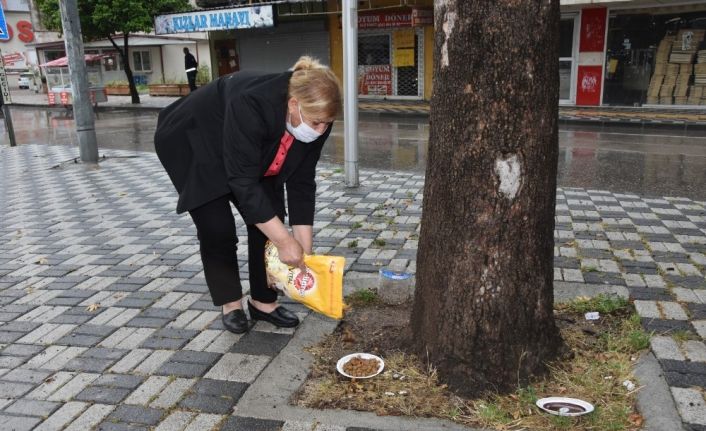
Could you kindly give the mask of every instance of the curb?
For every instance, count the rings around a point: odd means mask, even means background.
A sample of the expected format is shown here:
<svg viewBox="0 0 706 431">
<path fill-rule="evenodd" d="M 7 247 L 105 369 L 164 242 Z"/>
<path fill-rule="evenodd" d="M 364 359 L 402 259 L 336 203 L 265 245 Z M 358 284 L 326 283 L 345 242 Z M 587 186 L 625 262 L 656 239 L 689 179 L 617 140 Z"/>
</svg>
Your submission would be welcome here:
<svg viewBox="0 0 706 431">
<path fill-rule="evenodd" d="M 303 349 L 317 343 L 336 329 L 339 322 L 311 313 L 304 320 L 292 339 L 255 380 L 233 409 L 236 415 L 268 420 L 295 421 L 341 427 L 366 427 L 381 431 L 423 431 L 430 430 L 469 431 L 490 431 L 482 429 L 466 427 L 444 420 L 408 417 L 381 417 L 373 413 L 348 410 L 319 410 L 289 405 L 289 400 L 307 378 L 314 358 Z M 645 420 L 644 431 L 670 431 L 683 430 L 682 422 L 660 367 L 650 350 L 640 357 L 634 368 L 635 377 L 643 386 L 637 394 L 638 410 Z M 595 296 L 601 293 L 629 298 L 627 287 L 611 285 L 595 285 L 554 281 L 555 302 L 566 302 L 580 296 Z M 353 272 L 349 281 L 356 285 L 353 290 L 372 286 L 378 279 L 372 274 Z"/>
<path fill-rule="evenodd" d="M 634 369 L 635 376 L 643 387 L 637 392 L 637 401 L 638 409 L 645 420 L 643 431 L 668 431 L 685 430 L 681 418 L 674 403 L 674 401 L 660 366 L 653 353 L 649 351 L 640 357 Z"/>
<path fill-rule="evenodd" d="M 303 348 L 315 344 L 337 327 L 339 322 L 310 313 L 304 320 L 292 339 L 262 372 L 244 394 L 234 408 L 235 415 L 269 420 L 305 422 L 334 427 L 363 427 L 372 428 L 378 431 L 426 431 L 430 430 L 467 431 L 490 431 L 462 426 L 448 421 L 424 418 L 404 417 L 381 417 L 373 413 L 348 410 L 320 410 L 291 406 L 288 402 L 291 397 L 300 387 L 307 377 L 313 358 Z"/>
</svg>

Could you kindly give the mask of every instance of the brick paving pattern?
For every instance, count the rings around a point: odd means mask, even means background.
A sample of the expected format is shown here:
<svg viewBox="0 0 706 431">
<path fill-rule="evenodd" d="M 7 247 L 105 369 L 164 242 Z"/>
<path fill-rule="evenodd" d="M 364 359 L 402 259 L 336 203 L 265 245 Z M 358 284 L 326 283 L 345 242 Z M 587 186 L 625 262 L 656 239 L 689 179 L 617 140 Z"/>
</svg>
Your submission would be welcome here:
<svg viewBox="0 0 706 431">
<path fill-rule="evenodd" d="M 155 154 L 110 151 L 96 170 L 74 163 L 74 148 L 27 145 L 0 149 L 0 346 L 0 420 L 8 429 L 71 430 L 93 429 L 221 430 L 310 430 L 315 424 L 264 420 L 231 414 L 240 397 L 295 333 L 295 329 L 278 329 L 261 321 L 245 336 L 224 331 L 218 309 L 211 304 L 201 269 L 195 230 L 188 216 L 174 214 L 176 196 Z M 704 393 L 706 385 L 706 203 L 677 197 L 653 198 L 595 190 L 567 188 L 557 190 L 555 280 L 627 287 L 646 329 L 656 331 L 650 345 L 660 363 L 686 427 L 693 430 L 706 430 Z M 315 252 L 345 255 L 347 271 L 376 272 L 382 266 L 399 265 L 415 271 L 424 176 L 407 172 L 362 171 L 360 189 L 345 189 L 341 170 L 334 166 L 320 166 L 315 235 Z M 298 304 L 288 304 L 304 319 L 309 311 Z M 240 237 L 239 256 L 247 254 L 246 237 Z M 237 220 L 238 233 L 246 233 L 241 219 Z M 323 425 L 316 430 L 345 430 Z M 247 280 L 247 265 L 241 266 L 241 275 Z"/>
</svg>

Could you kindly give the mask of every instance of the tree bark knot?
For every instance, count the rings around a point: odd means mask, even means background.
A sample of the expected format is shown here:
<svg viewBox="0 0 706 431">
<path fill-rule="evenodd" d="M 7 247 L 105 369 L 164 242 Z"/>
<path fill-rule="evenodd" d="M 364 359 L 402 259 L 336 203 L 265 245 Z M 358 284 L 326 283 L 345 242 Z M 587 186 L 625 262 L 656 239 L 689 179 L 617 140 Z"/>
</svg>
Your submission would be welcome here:
<svg viewBox="0 0 706 431">
<path fill-rule="evenodd" d="M 521 165 L 516 154 L 505 158 L 498 157 L 495 163 L 495 173 L 498 177 L 500 183 L 499 186 L 499 192 L 507 198 L 507 199 L 512 200 L 516 197 L 522 182 L 522 172 Z"/>
</svg>

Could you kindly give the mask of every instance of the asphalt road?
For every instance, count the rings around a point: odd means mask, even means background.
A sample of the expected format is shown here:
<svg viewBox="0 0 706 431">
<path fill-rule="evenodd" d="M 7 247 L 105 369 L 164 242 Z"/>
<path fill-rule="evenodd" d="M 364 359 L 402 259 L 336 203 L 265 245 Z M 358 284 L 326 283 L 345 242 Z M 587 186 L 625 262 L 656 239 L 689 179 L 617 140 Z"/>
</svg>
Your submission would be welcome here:
<svg viewBox="0 0 706 431">
<path fill-rule="evenodd" d="M 563 187 L 579 187 L 633 193 L 643 196 L 680 196 L 706 201 L 706 131 L 688 131 L 672 128 L 613 127 L 607 128 L 584 125 L 562 125 L 559 134 L 560 152 L 558 170 L 558 184 Z M 425 168 L 429 129 L 428 121 L 424 118 L 408 118 L 360 114 L 360 168 L 368 168 L 423 172 Z M 99 113 L 96 124 L 99 148 L 144 151 L 153 151 L 152 141 L 157 115 L 155 111 L 138 111 L 118 110 Z M 61 111 L 24 108 L 13 108 L 13 121 L 18 144 L 41 143 L 46 144 L 77 145 L 72 119 Z M 344 159 L 343 128 L 339 121 L 322 156 L 323 161 L 341 165 Z M 9 144 L 4 129 L 4 124 L 0 123 L 4 145 Z"/>
</svg>

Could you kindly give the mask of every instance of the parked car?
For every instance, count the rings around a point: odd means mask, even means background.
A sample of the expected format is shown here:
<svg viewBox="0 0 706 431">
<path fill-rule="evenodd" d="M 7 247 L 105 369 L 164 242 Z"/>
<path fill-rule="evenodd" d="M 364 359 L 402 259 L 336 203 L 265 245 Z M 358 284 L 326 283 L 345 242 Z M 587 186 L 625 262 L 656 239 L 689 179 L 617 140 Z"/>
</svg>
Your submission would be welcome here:
<svg viewBox="0 0 706 431">
<path fill-rule="evenodd" d="M 33 75 L 30 73 L 21 73 L 18 82 L 20 90 L 21 89 L 29 89 L 33 78 Z"/>
</svg>

